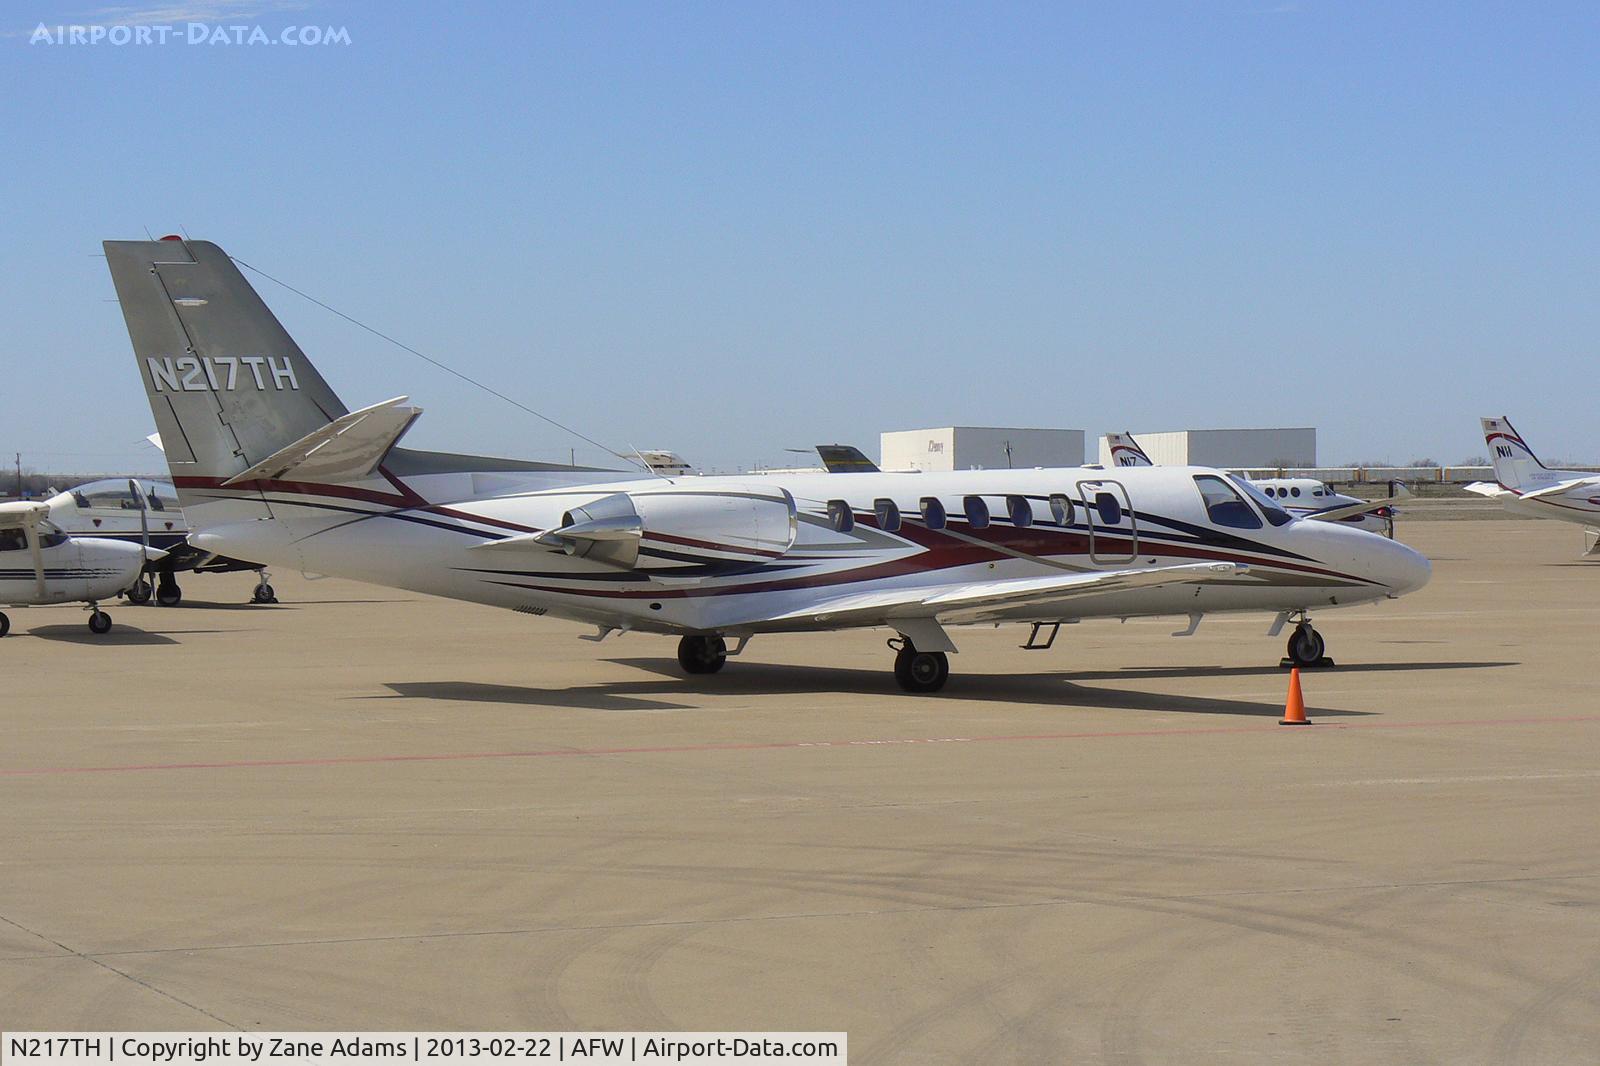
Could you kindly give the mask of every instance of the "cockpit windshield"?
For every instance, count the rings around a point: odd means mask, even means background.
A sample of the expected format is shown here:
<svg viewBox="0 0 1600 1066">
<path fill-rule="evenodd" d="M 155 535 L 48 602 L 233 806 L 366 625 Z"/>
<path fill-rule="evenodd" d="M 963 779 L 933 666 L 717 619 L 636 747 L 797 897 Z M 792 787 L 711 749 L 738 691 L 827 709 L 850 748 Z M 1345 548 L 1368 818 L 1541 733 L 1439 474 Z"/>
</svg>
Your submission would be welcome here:
<svg viewBox="0 0 1600 1066">
<path fill-rule="evenodd" d="M 1236 474 L 1228 474 L 1229 480 L 1255 502 L 1272 526 L 1282 526 L 1296 520 L 1273 499 L 1269 497 L 1246 478 Z"/>
</svg>

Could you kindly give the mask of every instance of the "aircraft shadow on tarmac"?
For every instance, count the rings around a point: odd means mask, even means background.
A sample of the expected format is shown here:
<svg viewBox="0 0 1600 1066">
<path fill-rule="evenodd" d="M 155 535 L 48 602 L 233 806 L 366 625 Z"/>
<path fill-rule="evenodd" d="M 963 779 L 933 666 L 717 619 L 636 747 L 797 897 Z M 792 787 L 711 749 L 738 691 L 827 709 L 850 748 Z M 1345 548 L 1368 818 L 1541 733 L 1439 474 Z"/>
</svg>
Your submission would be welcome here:
<svg viewBox="0 0 1600 1066">
<path fill-rule="evenodd" d="M 689 709 L 689 704 L 670 700 L 680 694 L 748 696 L 839 693 L 903 696 L 883 671 L 746 662 L 734 663 L 713 678 L 684 678 L 671 658 L 618 658 L 605 661 L 650 672 L 656 678 L 553 689 L 468 682 L 390 682 L 387 686 L 397 697 L 451 701 L 608 710 Z M 1139 680 L 1143 678 L 1285 677 L 1278 667 L 1130 668 L 1118 671 L 974 675 L 954 676 L 941 696 L 946 698 L 1055 706 L 1075 706 L 1167 712 L 1278 717 L 1284 712 L 1281 699 L 1257 701 L 1104 688 L 1079 684 L 1083 680 Z M 1335 668 L 1340 672 L 1411 671 L 1509 666 L 1516 663 L 1448 663 L 1361 664 Z M 1317 707 L 1314 714 L 1323 717 L 1363 717 L 1380 712 Z"/>
<path fill-rule="evenodd" d="M 60 642 L 98 646 L 110 645 L 121 646 L 174 645 L 180 643 L 164 632 L 149 632 L 117 624 L 107 633 L 99 635 L 90 632 L 84 624 L 69 625 L 50 625 L 28 628 L 12 636 L 25 635 Z M 185 632 L 222 632 L 215 630 Z"/>
</svg>

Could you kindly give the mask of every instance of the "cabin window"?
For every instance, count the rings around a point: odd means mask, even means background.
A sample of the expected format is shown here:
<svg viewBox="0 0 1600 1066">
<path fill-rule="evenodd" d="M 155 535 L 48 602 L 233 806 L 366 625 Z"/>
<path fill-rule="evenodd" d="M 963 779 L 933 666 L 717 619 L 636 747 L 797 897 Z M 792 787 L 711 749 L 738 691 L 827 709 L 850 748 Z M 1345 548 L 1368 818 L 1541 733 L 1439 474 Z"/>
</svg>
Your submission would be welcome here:
<svg viewBox="0 0 1600 1066">
<path fill-rule="evenodd" d="M 26 547 L 26 538 L 23 529 L 13 527 L 11 528 L 0 529 L 0 552 L 20 550 Z"/>
<path fill-rule="evenodd" d="M 875 516 L 880 529 L 889 532 L 897 532 L 901 525 L 901 517 L 898 507 L 891 499 L 877 499 L 874 504 Z"/>
<path fill-rule="evenodd" d="M 926 527 L 931 530 L 941 530 L 945 528 L 947 516 L 945 508 L 937 498 L 927 497 L 920 501 L 923 520 Z"/>
<path fill-rule="evenodd" d="M 1216 525 L 1234 528 L 1255 529 L 1262 527 L 1261 520 L 1236 490 L 1220 477 L 1209 475 L 1202 475 L 1194 478 L 1202 496 L 1210 519 Z"/>
<path fill-rule="evenodd" d="M 1299 487 L 1292 487 L 1290 490 L 1290 495 L 1297 498 L 1301 496 L 1301 491 Z"/>
<path fill-rule="evenodd" d="M 1015 495 L 1006 497 L 1007 509 L 1011 523 L 1018 528 L 1027 528 L 1032 525 L 1034 520 L 1032 504 L 1026 497 Z"/>
<path fill-rule="evenodd" d="M 828 501 L 827 508 L 829 523 L 834 530 L 843 533 L 848 533 L 853 529 L 854 523 L 853 510 L 847 502 L 840 500 Z"/>
<path fill-rule="evenodd" d="M 1122 520 L 1123 510 L 1120 502 L 1115 494 L 1105 491 L 1098 491 L 1095 497 L 1095 508 L 1104 526 L 1115 526 Z"/>
<path fill-rule="evenodd" d="M 1065 527 L 1070 526 L 1073 520 L 1073 502 L 1069 497 L 1063 494 L 1053 494 L 1048 498 L 1053 519 L 1057 525 Z"/>
<path fill-rule="evenodd" d="M 990 517 L 988 508 L 981 496 L 966 496 L 963 501 L 965 515 L 970 526 L 974 529 L 983 529 L 989 525 Z"/>
</svg>

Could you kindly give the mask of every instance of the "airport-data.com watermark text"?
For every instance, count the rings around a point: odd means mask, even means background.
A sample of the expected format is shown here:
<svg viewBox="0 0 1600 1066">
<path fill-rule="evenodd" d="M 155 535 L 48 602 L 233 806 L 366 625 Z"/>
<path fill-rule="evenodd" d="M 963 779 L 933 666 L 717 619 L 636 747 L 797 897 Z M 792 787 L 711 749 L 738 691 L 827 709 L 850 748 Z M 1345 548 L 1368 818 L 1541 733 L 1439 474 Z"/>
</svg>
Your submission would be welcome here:
<svg viewBox="0 0 1600 1066">
<path fill-rule="evenodd" d="M 179 44 L 192 45 L 239 46 L 269 45 L 306 46 L 351 45 L 351 38 L 347 27 L 321 26 L 287 26 L 280 30 L 270 30 L 255 24 L 222 24 L 202 22 L 189 22 L 184 24 L 130 25 L 126 24 L 50 25 L 40 23 L 31 33 L 29 43 L 35 45 L 96 45 L 129 46 Z"/>
</svg>

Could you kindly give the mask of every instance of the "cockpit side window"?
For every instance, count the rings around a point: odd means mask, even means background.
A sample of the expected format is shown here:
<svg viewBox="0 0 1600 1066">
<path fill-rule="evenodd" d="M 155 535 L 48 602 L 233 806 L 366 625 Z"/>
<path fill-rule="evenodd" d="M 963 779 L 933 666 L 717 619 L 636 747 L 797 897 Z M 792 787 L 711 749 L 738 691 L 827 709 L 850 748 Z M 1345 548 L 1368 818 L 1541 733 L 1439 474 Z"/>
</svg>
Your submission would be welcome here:
<svg viewBox="0 0 1600 1066">
<path fill-rule="evenodd" d="M 26 539 L 23 529 L 13 527 L 0 529 L 0 552 L 20 550 L 26 547 Z"/>
<path fill-rule="evenodd" d="M 1253 483 L 1236 474 L 1230 474 L 1229 479 L 1236 487 L 1257 504 L 1269 523 L 1276 527 L 1284 525 L 1296 520 L 1280 504 L 1260 491 Z"/>
<path fill-rule="evenodd" d="M 1262 521 L 1239 493 L 1222 478 L 1214 475 L 1198 475 L 1194 480 L 1201 494 L 1211 521 L 1220 526 L 1247 529 L 1257 529 L 1262 527 Z"/>
</svg>

